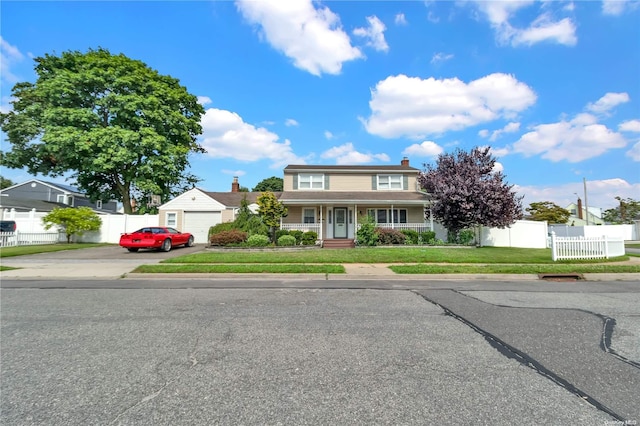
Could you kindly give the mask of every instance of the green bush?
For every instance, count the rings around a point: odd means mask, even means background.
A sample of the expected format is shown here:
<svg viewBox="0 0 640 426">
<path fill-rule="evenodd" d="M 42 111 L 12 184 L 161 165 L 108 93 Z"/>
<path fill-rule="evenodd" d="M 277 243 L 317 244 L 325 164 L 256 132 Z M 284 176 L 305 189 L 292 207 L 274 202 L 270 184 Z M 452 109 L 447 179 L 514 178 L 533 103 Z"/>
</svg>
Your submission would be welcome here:
<svg viewBox="0 0 640 426">
<path fill-rule="evenodd" d="M 280 246 L 295 246 L 296 244 L 296 238 L 291 235 L 281 235 L 277 240 L 277 245 Z"/>
<path fill-rule="evenodd" d="M 233 229 L 237 229 L 235 226 L 234 222 L 223 222 L 225 223 L 220 223 L 216 225 L 209 228 L 208 234 L 209 238 L 212 235 L 225 231 L 229 231 Z"/>
<path fill-rule="evenodd" d="M 382 245 L 401 244 L 405 243 L 406 236 L 401 232 L 395 229 L 385 228 L 377 228 L 376 232 L 378 235 L 378 243 Z"/>
<path fill-rule="evenodd" d="M 356 244 L 360 246 L 375 246 L 378 242 L 378 236 L 374 220 L 370 216 L 366 215 L 361 217 L 359 221 L 360 225 L 359 229 L 356 233 Z"/>
<path fill-rule="evenodd" d="M 296 245 L 300 245 L 302 243 L 302 239 L 304 234 L 303 231 L 297 230 L 293 230 L 289 232 L 289 236 L 290 235 L 294 237 L 296 241 Z"/>
<path fill-rule="evenodd" d="M 475 239 L 475 233 L 473 229 L 464 229 L 460 231 L 459 232 L 457 238 L 457 243 L 464 245 L 469 245 L 473 243 Z"/>
<path fill-rule="evenodd" d="M 436 233 L 433 231 L 425 231 L 419 234 L 419 241 L 421 244 L 425 244 L 434 245 L 433 243 L 436 239 Z"/>
<path fill-rule="evenodd" d="M 278 230 L 277 230 L 275 234 L 276 240 L 279 240 L 281 236 L 286 236 L 290 235 L 290 231 L 288 230 L 284 230 L 280 229 Z"/>
<path fill-rule="evenodd" d="M 249 237 L 246 241 L 245 245 L 251 247 L 265 247 L 270 245 L 270 240 L 268 239 L 270 238 L 265 235 L 258 234 L 254 234 Z"/>
<path fill-rule="evenodd" d="M 406 237 L 405 243 L 407 244 L 416 245 L 420 243 L 419 240 L 419 233 L 416 231 L 408 229 L 405 229 L 401 231 Z"/>
<path fill-rule="evenodd" d="M 247 233 L 236 229 L 233 229 L 228 231 L 222 231 L 214 234 L 209 237 L 210 244 L 216 246 L 225 246 L 233 244 L 239 244 L 245 242 L 247 239 Z"/>
<path fill-rule="evenodd" d="M 318 236 L 317 232 L 313 231 L 308 231 L 303 233 L 301 237 L 301 241 L 302 245 L 315 245 L 318 238 Z"/>
</svg>

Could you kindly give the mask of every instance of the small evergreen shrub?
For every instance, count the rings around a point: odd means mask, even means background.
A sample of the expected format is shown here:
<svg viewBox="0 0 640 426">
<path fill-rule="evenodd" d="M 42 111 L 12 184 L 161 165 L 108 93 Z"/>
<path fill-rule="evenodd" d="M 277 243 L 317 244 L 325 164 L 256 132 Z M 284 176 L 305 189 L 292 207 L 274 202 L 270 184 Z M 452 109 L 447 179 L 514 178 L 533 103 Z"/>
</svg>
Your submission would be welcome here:
<svg viewBox="0 0 640 426">
<path fill-rule="evenodd" d="M 374 221 L 372 217 L 366 215 L 361 217 L 359 222 L 360 226 L 356 233 L 356 244 L 360 246 L 375 246 L 378 242 L 378 235 L 376 226 Z"/>
<path fill-rule="evenodd" d="M 225 223 L 220 223 L 214 226 L 210 227 L 208 233 L 209 237 L 214 234 L 216 234 L 225 231 L 229 231 L 233 229 L 239 229 L 235 227 L 235 226 L 234 222 L 223 222 Z"/>
<path fill-rule="evenodd" d="M 249 237 L 246 241 L 245 245 L 251 247 L 265 247 L 270 245 L 270 242 L 269 237 L 265 236 L 267 235 L 254 234 Z"/>
<path fill-rule="evenodd" d="M 288 230 L 284 230 L 281 229 L 277 230 L 275 234 L 276 240 L 277 240 L 281 239 L 279 238 L 286 235 L 290 235 L 290 231 Z"/>
<path fill-rule="evenodd" d="M 302 245 L 315 245 L 317 240 L 318 236 L 317 232 L 313 231 L 308 231 L 301 234 L 301 241 Z"/>
<path fill-rule="evenodd" d="M 293 230 L 289 232 L 289 236 L 290 235 L 294 237 L 296 241 L 296 245 L 300 245 L 302 243 L 303 233 L 304 235 L 303 231 L 297 230 Z"/>
<path fill-rule="evenodd" d="M 277 240 L 277 245 L 280 246 L 295 246 L 296 244 L 296 240 L 294 236 L 290 235 L 281 235 Z"/>
<path fill-rule="evenodd" d="M 458 243 L 464 245 L 470 245 L 474 242 L 475 238 L 475 233 L 473 229 L 464 229 L 460 231 L 459 231 L 458 235 L 457 240 Z"/>
<path fill-rule="evenodd" d="M 433 243 L 436 239 L 436 233 L 433 231 L 427 231 L 420 233 L 419 238 L 421 244 L 425 244 L 434 245 Z"/>
<path fill-rule="evenodd" d="M 395 229 L 385 228 L 377 228 L 376 231 L 378 235 L 378 243 L 382 245 L 403 244 L 405 243 L 406 236 L 401 232 Z"/>
<path fill-rule="evenodd" d="M 419 244 L 419 233 L 416 231 L 408 229 L 405 229 L 401 231 L 405 236 L 406 237 L 405 242 L 407 244 L 415 245 Z"/>
<path fill-rule="evenodd" d="M 210 236 L 210 244 L 216 246 L 224 246 L 243 243 L 247 240 L 247 233 L 245 232 L 234 229 L 227 231 L 222 231 L 214 234 Z"/>
</svg>

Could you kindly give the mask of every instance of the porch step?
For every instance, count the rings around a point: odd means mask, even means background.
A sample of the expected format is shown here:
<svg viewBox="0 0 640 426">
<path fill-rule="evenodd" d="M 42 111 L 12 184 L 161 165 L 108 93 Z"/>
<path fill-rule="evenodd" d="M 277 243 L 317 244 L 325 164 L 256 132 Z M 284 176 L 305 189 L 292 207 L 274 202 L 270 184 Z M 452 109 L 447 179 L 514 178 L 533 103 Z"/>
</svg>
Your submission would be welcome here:
<svg viewBox="0 0 640 426">
<path fill-rule="evenodd" d="M 355 243 L 353 239 L 324 239 L 322 247 L 325 248 L 353 248 L 355 247 Z"/>
</svg>

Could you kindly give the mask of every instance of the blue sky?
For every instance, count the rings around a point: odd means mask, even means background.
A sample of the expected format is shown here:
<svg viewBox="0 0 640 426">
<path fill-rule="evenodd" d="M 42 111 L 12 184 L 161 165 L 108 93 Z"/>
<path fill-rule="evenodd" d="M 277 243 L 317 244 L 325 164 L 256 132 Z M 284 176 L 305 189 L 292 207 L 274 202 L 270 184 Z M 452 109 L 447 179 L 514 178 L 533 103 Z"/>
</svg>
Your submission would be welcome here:
<svg viewBox="0 0 640 426">
<path fill-rule="evenodd" d="M 325 1 L 257 1 L 107 2 L 3 1 L 1 7 L 1 110 L 9 110 L 11 87 L 18 81 L 35 81 L 32 58 L 50 53 L 101 47 L 142 61 L 159 72 L 179 79 L 206 106 L 201 143 L 209 153 L 191 157 L 191 172 L 202 178 L 200 188 L 210 191 L 229 191 L 233 177 L 238 175 L 241 185 L 251 188 L 264 178 L 281 175 L 286 164 L 399 164 L 404 155 L 417 168 L 433 162 L 439 153 L 489 145 L 508 181 L 525 197 L 524 202 L 552 201 L 564 206 L 584 195 L 583 178 L 587 181 L 588 204 L 606 209 L 616 205 L 615 196 L 640 199 L 640 5 L 638 1 Z M 32 178 L 25 171 L 2 168 L 2 175 L 17 182 Z M 9 147 L 3 135 L 2 150 Z"/>
</svg>

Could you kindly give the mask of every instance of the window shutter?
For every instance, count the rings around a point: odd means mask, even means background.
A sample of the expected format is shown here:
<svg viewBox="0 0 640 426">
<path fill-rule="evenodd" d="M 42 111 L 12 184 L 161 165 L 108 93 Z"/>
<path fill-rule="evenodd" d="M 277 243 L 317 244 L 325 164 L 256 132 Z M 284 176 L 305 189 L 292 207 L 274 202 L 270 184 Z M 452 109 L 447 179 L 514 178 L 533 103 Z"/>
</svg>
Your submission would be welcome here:
<svg viewBox="0 0 640 426">
<path fill-rule="evenodd" d="M 296 190 L 298 189 L 298 176 L 299 175 L 295 174 L 293 176 L 293 189 Z"/>
<path fill-rule="evenodd" d="M 325 174 L 324 177 L 324 190 L 329 190 L 330 186 L 329 185 L 329 175 Z"/>
<path fill-rule="evenodd" d="M 408 177 L 407 175 L 403 175 L 403 188 L 404 190 L 408 190 Z"/>
<path fill-rule="evenodd" d="M 372 175 L 372 190 L 377 190 L 377 177 L 376 175 Z"/>
</svg>

